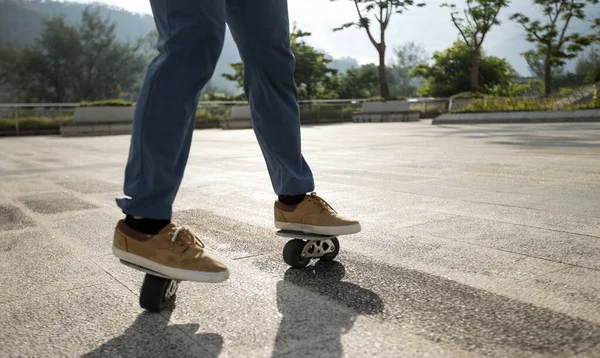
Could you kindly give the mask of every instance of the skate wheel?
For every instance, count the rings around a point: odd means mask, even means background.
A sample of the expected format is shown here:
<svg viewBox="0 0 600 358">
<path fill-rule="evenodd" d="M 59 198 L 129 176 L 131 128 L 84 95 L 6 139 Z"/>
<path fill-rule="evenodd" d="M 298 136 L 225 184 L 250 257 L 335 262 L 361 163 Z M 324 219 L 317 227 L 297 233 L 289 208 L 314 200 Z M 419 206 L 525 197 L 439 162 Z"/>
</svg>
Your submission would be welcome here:
<svg viewBox="0 0 600 358">
<path fill-rule="evenodd" d="M 283 251 L 283 258 L 286 263 L 290 266 L 294 268 L 302 268 L 306 266 L 310 262 L 310 258 L 303 258 L 301 255 L 306 243 L 305 241 L 299 239 L 295 239 L 290 241 L 284 246 Z"/>
<path fill-rule="evenodd" d="M 148 274 L 146 274 L 141 289 L 139 301 L 142 308 L 152 312 L 156 312 L 161 311 L 167 307 L 174 300 L 177 289 L 178 289 L 179 281 L 160 277 Z"/>
<path fill-rule="evenodd" d="M 330 261 L 334 260 L 337 256 L 339 252 L 340 248 L 339 240 L 335 237 L 330 239 L 334 246 L 334 251 L 323 255 L 320 259 L 320 260 L 325 261 Z"/>
</svg>

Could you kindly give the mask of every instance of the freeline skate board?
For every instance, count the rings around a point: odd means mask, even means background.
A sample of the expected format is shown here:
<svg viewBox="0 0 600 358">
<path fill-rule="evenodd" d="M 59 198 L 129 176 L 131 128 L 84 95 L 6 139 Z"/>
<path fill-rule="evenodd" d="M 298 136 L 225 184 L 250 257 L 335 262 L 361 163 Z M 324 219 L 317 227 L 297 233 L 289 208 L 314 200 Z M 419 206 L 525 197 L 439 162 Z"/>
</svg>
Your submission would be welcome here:
<svg viewBox="0 0 600 358">
<path fill-rule="evenodd" d="M 182 280 L 175 279 L 138 265 L 120 259 L 120 263 L 137 270 L 146 273 L 143 283 L 141 287 L 139 302 L 141 307 L 152 312 L 157 312 L 163 310 L 174 300 L 179 284 Z"/>
<path fill-rule="evenodd" d="M 286 263 L 293 268 L 302 268 L 309 264 L 312 258 L 327 261 L 331 261 L 338 255 L 340 247 L 339 242 L 336 236 L 311 234 L 302 232 L 285 230 L 280 230 L 276 232 L 277 236 L 288 238 L 292 238 L 292 240 L 287 242 L 283 249 L 283 258 Z"/>
</svg>

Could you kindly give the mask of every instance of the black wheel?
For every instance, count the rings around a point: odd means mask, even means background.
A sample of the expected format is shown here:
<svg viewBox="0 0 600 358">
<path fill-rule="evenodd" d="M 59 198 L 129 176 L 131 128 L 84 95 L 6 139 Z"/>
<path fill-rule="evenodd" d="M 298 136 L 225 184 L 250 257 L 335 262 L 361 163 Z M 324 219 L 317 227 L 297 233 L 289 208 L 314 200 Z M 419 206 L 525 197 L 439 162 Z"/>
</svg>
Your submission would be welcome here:
<svg viewBox="0 0 600 358">
<path fill-rule="evenodd" d="M 139 301 L 142 308 L 152 312 L 156 312 L 161 311 L 171 304 L 174 301 L 179 282 L 177 280 L 173 280 L 147 274 L 146 273 L 141 289 Z"/>
<path fill-rule="evenodd" d="M 310 262 L 310 258 L 302 258 L 301 255 L 306 243 L 305 241 L 299 239 L 295 239 L 290 241 L 284 246 L 283 251 L 283 258 L 286 263 L 293 268 L 302 268 L 306 266 Z"/>
<path fill-rule="evenodd" d="M 320 260 L 326 261 L 330 261 L 334 260 L 337 256 L 339 252 L 340 248 L 339 239 L 338 241 L 337 237 L 330 239 L 334 246 L 334 251 L 326 254 L 321 257 Z"/>
</svg>

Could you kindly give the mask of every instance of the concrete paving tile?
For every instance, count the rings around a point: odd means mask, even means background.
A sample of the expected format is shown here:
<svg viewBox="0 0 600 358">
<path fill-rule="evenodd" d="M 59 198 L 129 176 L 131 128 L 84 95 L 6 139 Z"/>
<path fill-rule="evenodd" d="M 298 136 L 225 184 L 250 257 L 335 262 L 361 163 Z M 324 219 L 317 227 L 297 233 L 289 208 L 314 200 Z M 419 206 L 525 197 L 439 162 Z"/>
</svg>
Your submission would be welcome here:
<svg viewBox="0 0 600 358">
<path fill-rule="evenodd" d="M 0 175 L 5 175 L 24 170 L 38 167 L 38 163 L 32 163 L 31 161 L 18 158 L 13 158 L 2 156 L 4 157 L 0 157 Z"/>
<path fill-rule="evenodd" d="M 36 195 L 23 196 L 18 199 L 32 211 L 42 214 L 55 214 L 70 211 L 75 211 L 93 209 L 98 207 L 98 206 L 83 200 L 71 194 L 62 192 L 64 193 L 52 193 Z"/>
<path fill-rule="evenodd" d="M 43 178 L 32 178 L 29 176 L 17 175 L 4 178 L 0 185 L 0 189 L 6 192 L 10 196 L 14 197 L 36 193 L 54 192 L 61 191 L 62 188 L 56 185 L 52 182 Z"/>
<path fill-rule="evenodd" d="M 4 302 L 28 297 L 32 295 L 41 295 L 100 283 L 109 281 L 109 276 L 97 266 L 82 257 L 67 243 L 56 237 L 52 237 L 44 232 L 35 230 L 24 230 L 26 231 L 0 233 L 0 283 L 4 289 L 0 293 L 0 302 Z"/>
<path fill-rule="evenodd" d="M 431 202 L 415 205 L 416 208 L 440 212 L 445 214 L 458 215 L 494 221 L 506 222 L 555 230 L 565 231 L 573 233 L 596 236 L 600 237 L 600 218 L 591 216 L 585 216 L 562 213 L 557 213 L 533 209 L 460 201 L 452 201 L 445 199 L 440 199 L 435 202 Z"/>
<path fill-rule="evenodd" d="M 578 353 L 574 355 L 570 358 L 596 358 L 600 357 L 600 343 L 596 346 L 591 348 Z"/>
<path fill-rule="evenodd" d="M 593 196 L 581 197 L 573 195 L 564 194 L 561 196 L 552 197 L 545 201 L 538 203 L 532 204 L 532 207 L 542 210 L 560 213 L 565 213 L 586 216 L 600 217 L 600 198 L 594 197 Z"/>
<path fill-rule="evenodd" d="M 571 267 L 556 260 L 595 268 L 597 247 L 583 235 L 598 235 L 597 210 L 600 124 L 432 126 L 430 120 L 413 123 L 378 123 L 303 127 L 303 150 L 315 174 L 317 190 L 342 214 L 360 219 L 364 225 L 361 234 L 343 237 L 339 265 L 318 266 L 289 273 L 280 253 L 286 241 L 274 235 L 271 184 L 253 131 L 196 131 L 181 194 L 176 201 L 176 220 L 193 226 L 212 251 L 233 269 L 230 281 L 215 285 L 182 283 L 174 313 L 141 316 L 136 296 L 144 275 L 119 263 L 108 250 L 115 220 L 121 215 L 113 198 L 119 194 L 130 136 L 83 138 L 37 137 L 0 139 L 0 191 L 6 195 L 1 205 L 15 206 L 19 197 L 66 193 L 97 206 L 93 209 L 65 211 L 35 216 L 37 227 L 17 228 L 0 234 L 0 283 L 13 288 L 0 308 L 0 321 L 16 331 L 8 355 L 31 355 L 27 343 L 36 355 L 79 356 L 91 351 L 104 356 L 165 356 L 196 355 L 245 356 L 457 357 L 470 356 L 525 357 L 599 357 L 598 286 L 595 270 Z M 5 311 L 15 312 L 21 303 L 27 319 L 7 321 Z M 84 287 L 83 297 L 66 290 Z M 511 225 L 548 228 L 522 230 Z M 15 337 L 29 337 L 22 345 Z M 120 186 L 115 192 L 106 182 Z M 474 221 L 456 221 L 461 216 Z"/>
<path fill-rule="evenodd" d="M 357 311 L 339 302 L 324 300 L 318 294 L 287 280 L 287 272 L 283 280 L 260 271 L 243 261 L 231 261 L 232 278 L 224 284 L 209 286 L 202 284 L 187 284 L 178 291 L 176 306 L 171 317 L 173 323 L 201 322 L 204 330 L 216 333 L 224 337 L 220 357 L 311 356 L 333 357 L 354 356 L 359 351 L 362 356 L 371 352 L 382 357 L 394 357 L 401 351 L 407 355 L 420 352 L 430 356 L 442 351 L 461 351 L 453 346 L 432 344 L 427 340 L 400 329 L 396 330 L 382 322 L 376 322 L 366 317 L 383 310 L 383 304 L 365 290 L 356 285 L 348 284 L 354 291 L 354 298 L 365 294 L 374 300 L 369 309 Z M 216 354 L 221 348 L 202 343 L 207 349 Z M 216 301 L 211 297 L 220 297 Z"/>
<path fill-rule="evenodd" d="M 122 186 L 112 183 L 100 180 L 86 178 L 86 179 L 63 181 L 55 183 L 67 189 L 75 191 L 86 194 L 94 193 L 111 192 L 115 196 L 119 195 L 122 190 Z"/>
<path fill-rule="evenodd" d="M 11 356 L 48 356 L 119 357 L 211 356 L 207 351 L 183 333 L 183 329 L 194 333 L 196 341 L 209 340 L 213 342 L 220 340 L 217 335 L 210 332 L 196 333 L 199 324 L 191 324 L 171 325 L 163 315 L 146 313 L 137 308 L 137 297 L 115 281 L 85 288 L 58 292 L 50 295 L 0 304 L 0 319 L 4 326 L 0 330 L 0 345 L 4 354 Z"/>
<path fill-rule="evenodd" d="M 89 211 L 72 212 L 65 216 L 59 217 L 53 220 L 49 224 L 51 228 L 62 236 L 64 240 L 69 240 L 78 245 L 87 249 L 83 256 L 98 256 L 112 253 L 112 244 L 115 227 L 118 221 L 123 218 L 123 215 L 116 211 L 109 212 Z"/>
<path fill-rule="evenodd" d="M 432 224 L 427 224 L 415 227 L 413 231 L 415 235 L 432 235 L 448 239 L 468 242 L 473 244 L 505 250 L 530 256 L 544 258 L 549 260 L 600 269 L 600 238 L 535 228 L 526 226 L 487 220 L 462 217 L 457 217 Z"/>
<path fill-rule="evenodd" d="M 284 241 L 275 235 L 276 229 L 268 227 L 254 225 L 244 221 L 235 219 L 208 211 L 196 209 L 175 212 L 173 217 L 176 222 L 190 226 L 198 236 L 209 248 L 223 252 L 226 252 L 229 257 L 235 258 L 239 258 L 281 250 L 283 246 Z M 270 220 L 272 226 L 272 217 L 268 216 Z"/>
<path fill-rule="evenodd" d="M 0 204 L 0 232 L 5 231 L 19 229 L 29 228 L 35 226 L 35 221 L 29 217 L 24 213 L 17 207 L 12 205 Z"/>
<path fill-rule="evenodd" d="M 559 312 L 600 324 L 600 294 L 597 289 L 600 284 L 600 271 L 575 267 L 570 267 L 563 270 L 552 272 L 530 279 L 520 281 L 506 287 L 507 293 L 516 298 L 532 302 L 542 307 L 548 307 Z"/>
<path fill-rule="evenodd" d="M 600 325 L 468 286 L 451 280 L 414 270 L 379 263 L 347 253 L 339 262 L 325 263 L 321 262 L 302 270 L 288 269 L 285 274 L 286 281 L 324 296 L 329 300 L 340 303 L 364 314 L 371 314 L 378 318 L 436 342 L 444 342 L 479 355 L 500 356 L 523 356 L 539 354 L 544 356 L 567 355 L 594 346 L 600 337 Z M 277 256 L 253 258 L 255 265 L 268 272 L 277 272 L 286 268 Z"/>
<path fill-rule="evenodd" d="M 363 237 L 359 240 L 347 240 L 341 241 L 342 253 L 351 252 L 367 254 L 380 260 L 394 264 L 451 279 L 478 288 L 501 292 L 502 288 L 517 281 L 528 279 L 553 271 L 564 269 L 566 265 L 485 247 L 481 247 L 460 241 L 419 234 L 416 226 L 414 231 L 408 229 L 405 233 L 387 236 L 375 235 Z M 377 242 L 375 245 L 367 246 L 369 242 Z"/>
</svg>

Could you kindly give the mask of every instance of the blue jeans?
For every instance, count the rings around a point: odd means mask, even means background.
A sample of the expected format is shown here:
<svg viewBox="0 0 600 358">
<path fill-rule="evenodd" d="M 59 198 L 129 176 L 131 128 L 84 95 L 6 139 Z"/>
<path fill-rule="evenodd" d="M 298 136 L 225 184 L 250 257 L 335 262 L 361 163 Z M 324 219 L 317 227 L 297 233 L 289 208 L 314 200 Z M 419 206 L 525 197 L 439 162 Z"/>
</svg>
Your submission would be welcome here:
<svg viewBox="0 0 600 358">
<path fill-rule="evenodd" d="M 295 61 L 290 45 L 287 0 L 150 0 L 159 37 L 158 43 L 159 55 L 149 64 L 143 86 L 136 104 L 129 155 L 125 173 L 124 196 L 116 198 L 117 204 L 125 214 L 167 220 L 172 219 L 172 206 L 183 177 L 190 149 L 199 94 L 212 76 L 223 45 L 227 22 L 244 63 L 245 91 L 249 101 L 254 132 L 265 160 L 275 194 L 280 195 L 295 195 L 314 191 L 313 175 L 301 152 L 300 120 L 297 89 L 293 78 Z"/>
</svg>

